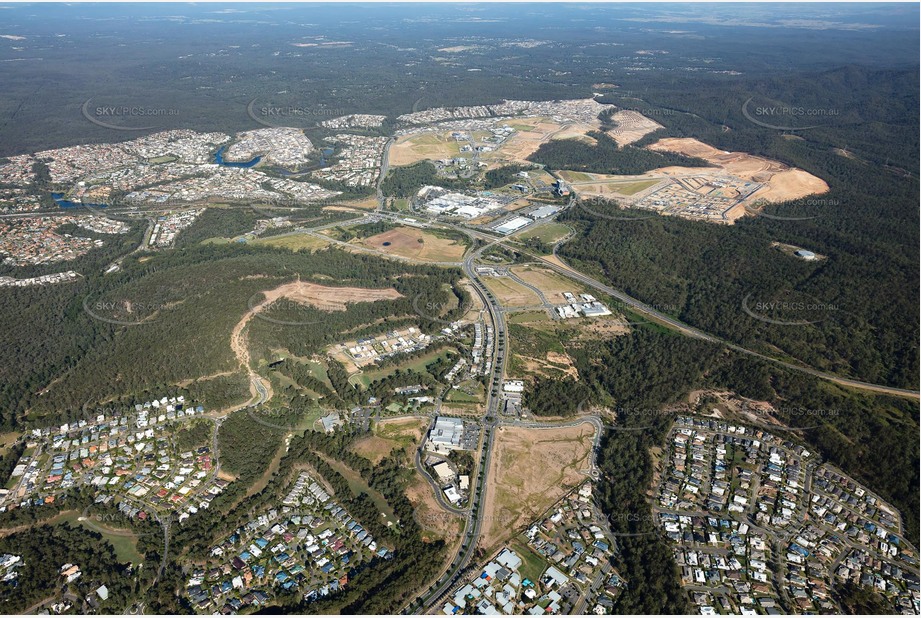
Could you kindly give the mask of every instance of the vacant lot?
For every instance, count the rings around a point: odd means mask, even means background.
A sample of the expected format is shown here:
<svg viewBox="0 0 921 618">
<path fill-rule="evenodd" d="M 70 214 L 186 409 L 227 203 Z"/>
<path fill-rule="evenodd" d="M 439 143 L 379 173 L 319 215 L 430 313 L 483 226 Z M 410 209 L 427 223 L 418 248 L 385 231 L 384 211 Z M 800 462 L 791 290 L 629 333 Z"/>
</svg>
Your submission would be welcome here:
<svg viewBox="0 0 921 618">
<path fill-rule="evenodd" d="M 375 426 L 375 434 L 385 439 L 397 442 L 404 446 L 419 444 L 424 436 L 429 424 L 429 418 L 395 418 L 393 419 L 383 419 Z"/>
<path fill-rule="evenodd" d="M 636 142 L 646 135 L 661 128 L 663 126 L 635 111 L 629 110 L 623 110 L 617 112 L 611 116 L 611 121 L 616 125 L 614 129 L 607 132 L 617 143 L 620 147 Z"/>
<path fill-rule="evenodd" d="M 304 251 L 313 252 L 327 247 L 329 243 L 320 238 L 306 233 L 296 233 L 277 236 L 273 237 L 261 238 L 255 240 L 249 243 L 258 246 L 268 246 L 287 249 L 294 251 Z"/>
<path fill-rule="evenodd" d="M 512 314 L 508 317 L 508 323 L 513 324 L 528 324 L 545 322 L 550 321 L 550 318 L 545 311 L 525 311 Z"/>
<path fill-rule="evenodd" d="M 440 133 L 423 133 L 399 137 L 391 147 L 389 153 L 389 163 L 393 166 L 406 166 L 424 160 L 436 160 L 457 157 L 460 153 L 460 145 L 451 135 L 451 131 Z"/>
<path fill-rule="evenodd" d="M 378 202 L 377 197 L 373 195 L 365 198 L 354 200 L 341 202 L 341 205 L 353 208 L 368 210 L 373 210 L 379 205 Z"/>
<path fill-rule="evenodd" d="M 309 305 L 325 311 L 345 311 L 348 303 L 371 302 L 382 300 L 394 300 L 402 296 L 398 291 L 392 288 L 371 288 L 326 286 L 310 282 L 297 281 L 262 292 L 266 300 L 251 308 L 253 312 L 257 312 L 276 301 L 283 298 L 287 298 L 301 304 Z"/>
<path fill-rule="evenodd" d="M 566 170 L 562 170 L 557 173 L 565 180 L 572 183 L 575 182 L 584 182 L 591 181 L 592 175 L 585 172 Z"/>
<path fill-rule="evenodd" d="M 569 234 L 571 230 L 567 225 L 559 223 L 545 223 L 545 224 L 532 228 L 516 236 L 517 239 L 526 240 L 532 238 L 538 238 L 542 241 L 549 244 L 554 244 Z"/>
<path fill-rule="evenodd" d="M 546 268 L 531 266 L 517 266 L 512 268 L 512 272 L 525 282 L 536 287 L 542 291 L 549 302 L 556 304 L 562 304 L 570 302 L 563 296 L 563 292 L 569 292 L 577 295 L 585 290 L 582 286 Z"/>
<path fill-rule="evenodd" d="M 352 446 L 352 450 L 376 464 L 388 456 L 396 449 L 405 448 L 409 451 L 420 443 L 428 424 L 428 419 L 424 418 L 385 419 L 377 423 L 373 430 L 373 435 L 356 441 Z"/>
<path fill-rule="evenodd" d="M 463 256 L 467 248 L 466 244 L 453 239 L 440 237 L 434 234 L 420 229 L 409 227 L 398 227 L 386 232 L 358 241 L 363 246 L 387 253 L 413 259 L 438 262 L 453 261 L 459 261 Z"/>
<path fill-rule="evenodd" d="M 571 184 L 579 195 L 608 196 L 633 196 L 661 182 L 659 178 L 645 178 L 641 176 L 624 176 L 593 173 L 571 172 L 561 172 L 562 177 L 573 176 Z"/>
<path fill-rule="evenodd" d="M 366 372 L 359 368 L 350 378 L 351 384 L 359 384 L 367 388 L 373 382 L 387 377 L 401 370 L 405 371 L 409 370 L 420 373 L 426 373 L 426 366 L 441 358 L 447 358 L 457 353 L 453 347 L 434 347 L 421 356 L 405 362 L 393 365 L 380 369 L 372 369 Z M 356 364 L 349 358 L 346 363 L 346 367 L 350 368 Z"/>
<path fill-rule="evenodd" d="M 489 277 L 482 280 L 494 295 L 502 307 L 507 308 L 524 307 L 537 305 L 541 304 L 540 300 L 533 291 L 507 277 Z"/>
<path fill-rule="evenodd" d="M 561 125 L 546 118 L 525 118 L 506 123 L 517 131 L 496 150 L 480 154 L 481 160 L 488 161 L 502 160 L 509 161 L 526 161 L 527 157 L 538 149 L 541 143 L 551 139 L 553 135 L 561 129 Z"/>
<path fill-rule="evenodd" d="M 586 472 L 590 466 L 591 448 L 595 430 L 592 425 L 585 423 L 572 427 L 537 429 L 514 427 L 499 427 L 496 432 L 489 472 L 489 484 L 486 496 L 483 532 L 480 542 L 488 553 L 519 530 L 539 517 L 568 491 L 586 478 Z"/>
</svg>

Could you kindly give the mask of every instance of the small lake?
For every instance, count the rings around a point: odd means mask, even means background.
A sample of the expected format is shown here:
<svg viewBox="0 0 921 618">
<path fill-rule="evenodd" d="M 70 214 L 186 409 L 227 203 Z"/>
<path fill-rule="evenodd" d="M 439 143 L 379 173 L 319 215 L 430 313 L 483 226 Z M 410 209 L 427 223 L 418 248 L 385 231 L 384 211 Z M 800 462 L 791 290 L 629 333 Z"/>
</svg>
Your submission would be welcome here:
<svg viewBox="0 0 921 618">
<path fill-rule="evenodd" d="M 262 156 L 258 156 L 247 162 L 228 162 L 224 160 L 223 156 L 226 146 L 223 146 L 218 149 L 214 155 L 214 162 L 220 165 L 239 168 L 251 168 L 260 162 Z"/>
<path fill-rule="evenodd" d="M 81 208 L 85 207 L 94 208 L 105 208 L 108 206 L 104 204 L 96 204 L 80 202 L 75 202 L 65 199 L 65 194 L 52 192 L 51 196 L 54 201 L 59 207 L 67 209 L 68 208 Z"/>
</svg>

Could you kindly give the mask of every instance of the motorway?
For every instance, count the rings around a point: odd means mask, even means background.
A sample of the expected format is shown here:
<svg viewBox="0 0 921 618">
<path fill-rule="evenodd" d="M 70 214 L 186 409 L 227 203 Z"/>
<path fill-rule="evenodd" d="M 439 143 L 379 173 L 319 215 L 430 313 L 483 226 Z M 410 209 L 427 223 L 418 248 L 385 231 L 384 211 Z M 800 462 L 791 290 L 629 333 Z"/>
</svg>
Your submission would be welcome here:
<svg viewBox="0 0 921 618">
<path fill-rule="evenodd" d="M 901 397 L 917 399 L 921 398 L 919 391 L 865 382 L 828 373 L 806 366 L 793 363 L 737 345 L 689 325 L 658 310 L 577 270 L 566 264 L 557 254 L 557 249 L 571 234 L 554 245 L 552 258 L 534 253 L 518 245 L 508 246 L 515 241 L 513 237 L 498 238 L 463 226 L 443 223 L 438 225 L 462 232 L 471 237 L 488 243 L 483 249 L 493 246 L 499 246 L 528 256 L 561 275 L 575 280 L 617 299 L 632 311 L 654 322 L 672 329 L 685 336 L 696 338 L 722 345 L 734 351 L 764 360 L 797 372 L 803 373 L 847 387 Z M 515 235 L 553 220 L 549 218 L 539 220 L 517 232 Z"/>
<path fill-rule="evenodd" d="M 758 358 L 798 372 L 804 373 L 845 386 L 903 397 L 919 399 L 919 391 L 869 383 L 842 377 L 817 370 L 813 368 L 784 361 L 746 348 L 732 343 L 688 325 L 649 306 L 623 292 L 606 285 L 564 264 L 553 252 L 559 264 L 545 257 L 531 254 L 518 248 L 520 252 L 527 253 L 551 269 L 563 275 L 574 279 L 621 301 L 633 311 L 661 324 L 668 326 L 687 336 L 720 344 L 734 351 Z"/>
<path fill-rule="evenodd" d="M 436 581 L 433 590 L 420 596 L 412 605 L 420 605 L 413 613 L 427 613 L 428 608 L 455 586 L 474 555 L 483 521 L 483 503 L 487 489 L 486 483 L 498 419 L 499 393 L 506 363 L 507 335 L 504 318 L 497 301 L 475 273 L 474 262 L 487 247 L 485 246 L 470 253 L 463 263 L 463 268 L 488 311 L 494 330 L 494 344 L 492 352 L 492 368 L 488 382 L 486 406 L 481 425 L 483 429 L 480 451 L 482 455 L 476 474 L 476 479 L 470 495 L 470 504 L 464 528 L 464 537 L 458 554 L 452 562 L 449 570 Z"/>
<path fill-rule="evenodd" d="M 483 522 L 483 503 L 487 489 L 487 479 L 496 431 L 499 424 L 500 390 L 505 371 L 508 339 L 504 310 L 476 273 L 474 263 L 484 251 L 494 246 L 501 246 L 531 257 L 550 269 L 618 300 L 631 310 L 649 320 L 668 327 L 683 335 L 715 343 L 744 354 L 845 386 L 904 397 L 919 398 L 918 391 L 861 382 L 781 360 L 728 342 L 678 320 L 565 264 L 556 254 L 559 243 L 555 244 L 552 259 L 526 250 L 515 242 L 514 237 L 499 237 L 461 225 L 431 221 L 430 226 L 456 230 L 485 244 L 470 252 L 462 262 L 423 263 L 447 267 L 461 267 L 488 311 L 495 337 L 492 352 L 492 366 L 488 381 L 485 411 L 482 418 L 480 444 L 481 459 L 476 471 L 468 509 L 458 509 L 438 501 L 448 511 L 466 517 L 462 543 L 447 572 L 441 575 L 430 590 L 416 599 L 412 606 L 415 614 L 426 612 L 457 584 L 472 561 Z M 379 204 L 377 210 L 352 220 L 340 221 L 311 228 L 299 228 L 289 233 L 307 233 L 334 244 L 392 259 L 413 262 L 419 261 L 340 241 L 320 234 L 323 229 L 384 218 L 399 222 L 399 215 L 383 211 L 384 197 L 379 187 L 386 173 L 389 148 L 392 142 L 388 142 L 382 157 L 382 170 L 376 187 Z M 254 397 L 249 406 L 259 405 L 267 399 L 268 392 L 259 375 L 250 370 Z M 596 428 L 595 453 L 603 434 L 603 423 L 596 417 L 583 417 L 574 423 L 591 422 Z M 533 427 L 560 427 L 560 424 L 513 421 L 507 424 Z M 552 218 L 538 220 L 522 229 L 518 233 L 535 228 L 552 220 Z M 169 542 L 169 521 L 163 523 L 166 548 Z M 543 308 L 549 307 L 546 298 L 539 293 Z M 416 452 L 416 465 L 421 467 L 420 455 Z M 440 491 L 433 487 L 436 498 L 440 498 Z M 591 472 L 596 472 L 593 456 Z"/>
<path fill-rule="evenodd" d="M 554 247 L 553 260 L 532 253 L 517 246 L 509 247 L 506 243 L 512 239 L 494 237 L 465 227 L 451 224 L 440 224 L 487 243 L 468 255 L 463 264 L 464 271 L 489 311 L 495 330 L 494 359 L 487 396 L 487 405 L 484 417 L 484 440 L 481 463 L 478 472 L 475 491 L 471 496 L 471 504 L 460 551 L 453 561 L 449 570 L 437 580 L 434 589 L 420 596 L 412 606 L 419 605 L 414 613 L 426 612 L 433 609 L 447 592 L 455 587 L 469 564 L 479 536 L 482 520 L 482 502 L 485 495 L 488 470 L 495 430 L 499 422 L 496 408 L 505 366 L 505 355 L 508 349 L 504 310 L 478 277 L 473 262 L 487 249 L 496 245 L 515 250 L 538 260 L 557 273 L 576 280 L 621 301 L 633 311 L 653 321 L 667 326 L 684 335 L 724 345 L 732 350 L 778 364 L 787 368 L 847 386 L 902 396 L 918 398 L 919 392 L 857 381 L 783 361 L 725 341 L 660 312 L 649 306 L 566 265 L 556 254 L 557 243 Z M 603 433 L 603 424 L 598 417 L 587 417 L 576 422 L 591 421 L 596 427 L 595 456 Z M 560 424 L 515 421 L 507 424 L 534 427 L 552 427 Z M 577 604 L 583 609 L 588 598 L 584 595 Z M 593 456 L 591 473 L 598 473 Z M 546 221 L 541 219 L 528 229 Z"/>
</svg>

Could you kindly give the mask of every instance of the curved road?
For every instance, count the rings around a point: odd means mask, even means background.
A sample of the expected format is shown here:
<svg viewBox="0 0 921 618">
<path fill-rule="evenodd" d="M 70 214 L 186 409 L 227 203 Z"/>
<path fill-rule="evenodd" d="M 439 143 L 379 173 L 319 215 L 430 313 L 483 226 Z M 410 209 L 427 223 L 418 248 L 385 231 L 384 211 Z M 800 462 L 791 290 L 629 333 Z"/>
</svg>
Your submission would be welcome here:
<svg viewBox="0 0 921 618">
<path fill-rule="evenodd" d="M 575 270 L 568 266 L 564 266 L 549 260 L 545 257 L 518 250 L 539 260 L 553 270 L 605 293 L 619 300 L 636 312 L 659 323 L 669 326 L 687 336 L 719 344 L 738 352 L 780 365 L 786 368 L 850 387 L 904 397 L 919 398 L 919 392 L 911 390 L 864 382 L 835 375 L 772 357 L 729 342 L 684 323 L 653 308 L 621 291 L 617 290 Z"/>
</svg>

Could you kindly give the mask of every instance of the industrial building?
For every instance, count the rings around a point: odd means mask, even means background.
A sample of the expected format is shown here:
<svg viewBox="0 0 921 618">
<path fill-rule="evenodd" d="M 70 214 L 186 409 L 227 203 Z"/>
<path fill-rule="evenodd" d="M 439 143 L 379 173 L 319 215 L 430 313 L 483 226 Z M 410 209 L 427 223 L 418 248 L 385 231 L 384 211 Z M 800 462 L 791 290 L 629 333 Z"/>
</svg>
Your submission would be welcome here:
<svg viewBox="0 0 921 618">
<path fill-rule="evenodd" d="M 454 192 L 448 192 L 439 187 L 427 186 L 422 188 L 418 194 L 423 200 L 428 200 L 425 206 L 426 211 L 435 215 L 455 216 L 469 219 L 478 217 L 487 212 L 501 208 L 502 204 L 496 200 L 483 196 L 470 196 Z"/>
<path fill-rule="evenodd" d="M 518 216 L 494 228 L 496 232 L 507 235 L 532 223 L 532 220 L 526 217 Z"/>
<path fill-rule="evenodd" d="M 587 294 L 581 295 L 584 302 L 573 302 L 569 304 L 557 306 L 555 309 L 560 318 L 567 319 L 579 317 L 580 314 L 586 317 L 597 317 L 611 315 L 612 312 L 602 303 L 598 301 L 592 296 Z"/>
<path fill-rule="evenodd" d="M 438 478 L 439 482 L 446 482 L 453 481 L 455 474 L 447 462 L 442 461 L 437 463 L 432 466 L 433 470 Z"/>
<path fill-rule="evenodd" d="M 435 452 L 456 450 L 461 448 L 461 443 L 464 432 L 464 424 L 462 419 L 453 417 L 442 417 L 440 416 L 436 418 L 435 424 L 429 434 L 429 441 Z"/>
<path fill-rule="evenodd" d="M 542 219 L 551 216 L 555 214 L 560 210 L 557 206 L 546 205 L 538 208 L 526 214 L 530 217 L 534 219 Z"/>
</svg>

